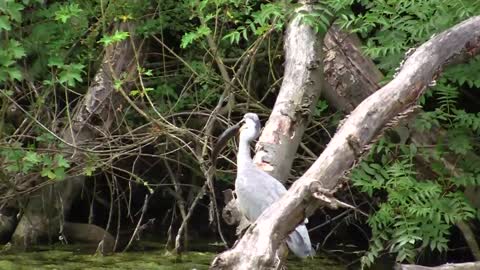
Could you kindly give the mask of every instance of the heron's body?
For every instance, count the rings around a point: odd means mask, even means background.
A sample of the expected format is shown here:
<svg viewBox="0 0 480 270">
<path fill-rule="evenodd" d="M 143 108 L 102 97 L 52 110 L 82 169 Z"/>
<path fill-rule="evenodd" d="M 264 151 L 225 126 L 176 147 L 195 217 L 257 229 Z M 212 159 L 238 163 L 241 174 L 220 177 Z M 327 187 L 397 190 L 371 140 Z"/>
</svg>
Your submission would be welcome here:
<svg viewBox="0 0 480 270">
<path fill-rule="evenodd" d="M 240 138 L 239 151 L 237 155 L 237 175 L 235 183 L 235 187 L 239 208 L 249 221 L 254 222 L 262 213 L 267 208 L 281 197 L 288 190 L 276 179 L 256 166 L 253 162 L 250 152 L 250 143 L 257 138 L 260 132 L 260 123 L 256 114 L 249 113 L 244 116 L 245 123 L 240 134 Z M 293 253 L 300 257 L 306 257 L 314 254 L 306 226 L 301 223 L 288 237 L 286 241 L 288 246 Z"/>
<path fill-rule="evenodd" d="M 239 205 L 243 214 L 251 221 L 255 221 L 267 207 L 272 204 L 286 192 L 285 187 L 278 181 L 274 179 L 272 180 L 270 175 L 259 169 L 253 164 L 248 164 L 238 165 L 238 172 L 249 171 L 248 176 L 237 176 L 235 183 L 235 189 Z M 259 179 L 263 181 L 254 181 Z"/>
</svg>

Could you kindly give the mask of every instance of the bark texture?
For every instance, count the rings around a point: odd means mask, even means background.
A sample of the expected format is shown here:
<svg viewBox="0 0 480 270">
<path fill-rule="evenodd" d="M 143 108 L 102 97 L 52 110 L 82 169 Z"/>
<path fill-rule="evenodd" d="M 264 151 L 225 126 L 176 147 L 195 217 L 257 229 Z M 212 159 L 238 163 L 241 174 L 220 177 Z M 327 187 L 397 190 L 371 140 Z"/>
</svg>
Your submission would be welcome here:
<svg viewBox="0 0 480 270">
<path fill-rule="evenodd" d="M 363 101 L 339 127 L 338 131 L 322 154 L 300 179 L 296 181 L 282 198 L 267 209 L 251 227 L 233 249 L 225 252 L 216 257 L 212 263 L 212 269 L 272 269 L 275 265 L 275 253 L 283 239 L 306 217 L 310 215 L 320 206 L 335 207 L 335 200 L 332 196 L 332 192 L 336 189 L 343 175 L 349 171 L 357 160 L 368 150 L 368 145 L 396 116 L 407 113 L 432 80 L 436 79 L 442 67 L 458 54 L 471 57 L 480 51 L 480 16 L 471 18 L 432 38 L 417 49 L 405 62 L 397 76 L 389 83 L 378 91 Z"/>
<path fill-rule="evenodd" d="M 356 106 L 381 87 L 379 83 L 383 78 L 383 76 L 371 59 L 364 56 L 360 48 L 361 43 L 356 34 L 347 33 L 346 31 L 341 31 L 338 26 L 333 25 L 329 30 L 325 38 L 324 43 L 325 56 L 324 60 L 325 86 L 322 95 L 326 100 L 338 110 L 348 113 L 354 110 Z"/>
<path fill-rule="evenodd" d="M 254 162 L 262 169 L 283 183 L 287 180 L 296 152 L 304 132 L 310 120 L 314 108 L 319 98 L 323 81 L 323 65 L 322 58 L 323 34 L 317 33 L 309 26 L 301 23 L 301 18 L 295 18 L 290 23 L 287 29 L 284 42 L 285 58 L 285 70 L 282 84 L 273 109 L 257 144 Z M 297 11 L 310 12 L 313 8 L 313 4 L 305 4 Z"/>
<path fill-rule="evenodd" d="M 70 144 L 71 155 L 67 157 L 73 163 L 81 164 L 85 159 L 86 155 L 82 149 L 92 147 L 86 143 L 91 143 L 95 138 L 105 137 L 114 122 L 114 116 L 122 102 L 122 98 L 115 93 L 114 81 L 123 74 L 127 74 L 122 88 L 128 91 L 136 77 L 137 60 L 135 56 L 135 41 L 128 39 L 107 47 L 102 64 L 93 81 L 83 101 L 79 102 L 74 110 L 72 117 L 63 132 L 63 139 Z M 41 189 L 31 196 L 12 237 L 13 245 L 26 247 L 44 240 L 52 241 L 59 236 L 65 218 L 69 212 L 73 201 L 80 191 L 84 182 L 84 176 L 80 175 L 68 178 L 60 182 Z M 126 23 L 118 24 L 114 29 L 132 32 L 134 28 Z"/>
</svg>

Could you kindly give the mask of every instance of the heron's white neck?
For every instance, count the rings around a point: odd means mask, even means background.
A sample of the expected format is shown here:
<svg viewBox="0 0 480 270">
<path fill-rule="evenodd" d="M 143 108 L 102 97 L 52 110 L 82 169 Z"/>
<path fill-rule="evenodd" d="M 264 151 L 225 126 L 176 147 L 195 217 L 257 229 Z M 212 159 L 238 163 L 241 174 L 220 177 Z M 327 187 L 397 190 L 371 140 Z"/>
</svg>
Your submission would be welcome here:
<svg viewBox="0 0 480 270">
<path fill-rule="evenodd" d="M 238 169 L 241 169 L 247 167 L 253 163 L 250 151 L 250 144 L 251 140 L 244 138 L 240 137 L 239 148 L 239 150 L 237 154 L 237 163 Z"/>
</svg>

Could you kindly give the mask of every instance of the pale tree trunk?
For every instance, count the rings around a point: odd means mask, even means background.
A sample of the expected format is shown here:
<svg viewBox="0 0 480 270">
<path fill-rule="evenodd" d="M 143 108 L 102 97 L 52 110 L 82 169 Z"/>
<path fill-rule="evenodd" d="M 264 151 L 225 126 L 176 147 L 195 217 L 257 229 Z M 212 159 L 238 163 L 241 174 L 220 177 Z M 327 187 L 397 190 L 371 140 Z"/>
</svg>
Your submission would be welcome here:
<svg viewBox="0 0 480 270">
<path fill-rule="evenodd" d="M 397 76 L 389 83 L 363 101 L 339 127 L 337 132 L 321 155 L 302 177 L 296 181 L 283 197 L 267 209 L 247 231 L 234 248 L 217 256 L 212 263 L 212 269 L 272 269 L 276 262 L 275 253 L 283 240 L 293 229 L 320 206 L 337 207 L 336 201 L 332 194 L 338 186 L 346 173 L 354 166 L 354 162 L 367 152 L 369 144 L 380 134 L 383 129 L 395 123 L 394 118 L 404 116 L 409 113 L 417 100 L 431 82 L 437 78 L 442 67 L 456 56 L 471 57 L 480 51 L 480 15 L 463 22 L 432 38 L 417 49 L 405 62 Z"/>
<path fill-rule="evenodd" d="M 318 101 L 323 83 L 323 72 L 322 55 L 323 33 L 317 33 L 310 27 L 301 23 L 300 18 L 295 18 L 288 25 L 284 40 L 285 60 L 285 71 L 281 86 L 274 107 L 257 143 L 254 161 L 257 166 L 271 175 L 284 184 L 288 178 L 294 158 L 304 132 L 310 121 L 312 113 Z M 249 221 L 240 213 L 235 199 L 231 196 L 232 200 L 227 203 L 222 213 L 226 222 L 230 225 L 238 222 L 237 235 L 249 225 Z M 307 4 L 302 2 L 303 6 L 296 10 L 311 12 L 315 1 L 309 1 Z"/>
<path fill-rule="evenodd" d="M 259 139 L 256 148 L 256 154 L 254 158 L 256 165 L 283 183 L 287 180 L 296 152 L 304 132 L 311 119 L 312 112 L 318 101 L 323 83 L 323 75 L 322 50 L 324 34 L 315 32 L 310 26 L 301 23 L 301 18 L 295 18 L 289 24 L 284 38 L 285 62 L 285 70 L 281 87 L 272 111 Z M 309 4 L 304 4 L 297 12 L 313 11 L 313 2 Z"/>
<path fill-rule="evenodd" d="M 114 86 L 115 80 L 126 74 L 122 87 L 127 91 L 133 84 L 136 78 L 138 60 L 134 51 L 140 49 L 135 47 L 138 43 L 133 37 L 126 40 L 108 46 L 101 66 L 94 79 L 83 101 L 78 103 L 70 120 L 63 133 L 64 140 L 71 145 L 71 155 L 67 157 L 71 162 L 79 164 L 85 162 L 87 157 L 82 149 L 86 143 L 107 134 L 115 120 L 115 116 L 123 100 L 115 91 Z M 61 182 L 45 187 L 31 195 L 27 205 L 12 237 L 13 245 L 26 247 L 46 239 L 51 240 L 58 239 L 63 225 L 64 219 L 69 213 L 73 201 L 81 190 L 85 179 L 83 175 L 67 178 Z M 132 32 L 129 36 L 133 36 L 133 27 L 126 23 L 121 23 L 114 29 Z M 108 232 L 105 232 L 105 237 L 109 238 Z M 79 236 L 72 237 L 77 239 Z"/>
</svg>

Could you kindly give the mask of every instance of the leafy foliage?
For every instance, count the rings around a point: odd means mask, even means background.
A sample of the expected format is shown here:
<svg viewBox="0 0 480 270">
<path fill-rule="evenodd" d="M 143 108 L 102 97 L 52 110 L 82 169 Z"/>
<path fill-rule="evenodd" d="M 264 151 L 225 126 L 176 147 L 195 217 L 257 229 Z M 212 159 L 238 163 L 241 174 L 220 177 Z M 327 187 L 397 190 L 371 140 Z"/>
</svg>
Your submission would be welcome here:
<svg viewBox="0 0 480 270">
<path fill-rule="evenodd" d="M 128 32 L 120 31 L 117 30 L 112 36 L 107 35 L 103 37 L 99 40 L 99 43 L 101 43 L 105 46 L 107 46 L 111 44 L 125 40 L 127 37 L 128 39 L 129 34 Z"/>
<path fill-rule="evenodd" d="M 55 12 L 55 19 L 62 22 L 62 23 L 66 23 L 71 17 L 77 17 L 81 14 L 83 10 L 81 8 L 80 9 L 78 4 L 72 3 L 72 4 L 61 6 L 59 10 Z"/>
<path fill-rule="evenodd" d="M 420 105 L 427 105 L 429 109 L 418 116 L 415 125 L 419 132 L 435 132 L 438 136 L 439 145 L 432 149 L 428 146 L 414 145 L 396 145 L 383 140 L 374 147 L 375 151 L 352 172 L 352 179 L 355 186 L 374 197 L 382 196 L 383 200 L 377 205 L 378 209 L 368 220 L 373 233 L 370 248 L 361 261 L 365 265 L 369 265 L 383 252 L 388 251 L 397 255 L 397 261 L 414 261 L 420 250 L 427 248 L 444 253 L 448 248 L 450 227 L 458 221 L 466 221 L 476 216 L 476 210 L 471 207 L 461 191 L 469 185 L 478 185 L 478 172 L 464 162 L 457 163 L 461 176 L 454 175 L 434 160 L 441 160 L 452 154 L 465 155 L 469 152 L 478 152 L 475 138 L 478 134 L 480 119 L 479 113 L 469 113 L 459 107 L 459 99 L 463 91 L 468 91 L 479 87 L 478 74 L 480 63 L 477 57 L 465 64 L 449 67 L 420 101 Z M 342 13 L 338 22 L 342 27 L 351 29 L 365 39 L 364 52 L 375 60 L 390 79 L 395 73 L 398 66 L 408 53 L 433 35 L 467 18 L 480 13 L 480 3 L 462 0 L 442 1 L 410 1 L 406 0 L 386 1 L 367 1 L 360 0 L 354 1 L 360 8 L 361 12 L 353 11 Z M 426 179 L 420 175 L 412 160 L 417 154 L 429 161 L 437 174 L 435 179 Z M 439 127 L 447 131 L 441 134 L 436 133 Z M 472 160 L 475 166 L 479 166 L 478 162 Z"/>
<path fill-rule="evenodd" d="M 15 173 L 30 174 L 39 171 L 41 176 L 51 180 L 64 180 L 66 176 L 66 171 L 70 166 L 70 162 L 65 159 L 62 154 L 54 153 L 42 153 L 33 148 L 27 150 L 22 148 L 18 145 L 14 145 L 15 148 L 7 149 L 0 151 L 0 156 L 2 157 L 5 170 L 10 173 L 17 174 Z"/>
<path fill-rule="evenodd" d="M 470 180 L 449 177 L 438 171 L 439 175 L 438 179 L 422 180 L 415 170 L 413 159 L 417 154 L 429 156 L 428 149 L 418 151 L 414 144 L 402 145 L 397 150 L 397 145 L 382 140 L 373 149 L 372 154 L 353 171 L 351 176 L 354 185 L 370 196 L 380 197 L 385 194 L 384 200 L 378 205 L 378 210 L 369 218 L 368 223 L 372 229 L 373 236 L 371 242 L 370 249 L 362 259 L 362 264 L 369 266 L 385 249 L 395 254 L 398 262 L 406 261 L 413 262 L 418 254 L 419 249 L 427 248 L 441 252 L 447 251 L 451 226 L 457 222 L 468 220 L 475 217 L 476 210 L 472 208 L 460 191 L 451 189 L 452 184 L 462 188 L 469 184 L 478 184 L 476 176 Z"/>
</svg>

